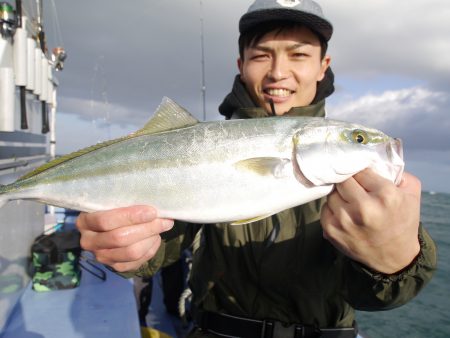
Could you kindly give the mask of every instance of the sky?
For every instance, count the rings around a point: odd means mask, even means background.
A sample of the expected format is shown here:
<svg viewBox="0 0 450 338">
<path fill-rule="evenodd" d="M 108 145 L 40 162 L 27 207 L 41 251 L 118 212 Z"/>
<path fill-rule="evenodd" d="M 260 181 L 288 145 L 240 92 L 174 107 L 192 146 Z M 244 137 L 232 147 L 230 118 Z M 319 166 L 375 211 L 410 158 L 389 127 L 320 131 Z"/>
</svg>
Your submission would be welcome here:
<svg viewBox="0 0 450 338">
<path fill-rule="evenodd" d="M 186 108 L 200 120 L 204 119 L 202 100 L 202 69 L 201 36 L 204 42 L 204 75 L 206 87 L 206 120 L 222 119 L 217 108 L 231 88 L 234 77 L 237 73 L 237 56 L 238 20 L 251 4 L 252 0 L 135 0 L 131 1 L 85 0 L 55 0 L 44 2 L 45 19 L 44 24 L 50 49 L 62 44 L 68 55 L 64 70 L 56 74 L 59 82 L 57 116 L 57 154 L 63 154 L 108 139 L 128 134 L 141 127 L 152 115 L 164 96 L 171 98 Z M 406 170 L 421 178 L 423 190 L 450 193 L 450 0 L 382 0 L 372 1 L 350 0 L 316 0 L 322 7 L 326 17 L 333 23 L 334 31 L 328 51 L 332 59 L 331 66 L 335 74 L 335 92 L 327 101 L 328 117 L 360 123 L 379 129 L 390 135 L 403 139 Z"/>
</svg>

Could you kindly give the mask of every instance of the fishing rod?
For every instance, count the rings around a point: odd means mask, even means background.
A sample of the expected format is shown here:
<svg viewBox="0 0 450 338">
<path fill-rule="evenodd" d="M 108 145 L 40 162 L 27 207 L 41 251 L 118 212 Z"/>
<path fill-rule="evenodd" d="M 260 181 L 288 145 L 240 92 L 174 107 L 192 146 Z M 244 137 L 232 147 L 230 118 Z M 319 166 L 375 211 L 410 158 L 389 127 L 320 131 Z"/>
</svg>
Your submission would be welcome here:
<svg viewBox="0 0 450 338">
<path fill-rule="evenodd" d="M 202 95 L 203 113 L 203 121 L 206 121 L 206 90 L 205 69 L 205 65 L 204 44 L 204 30 L 203 9 L 203 4 L 202 0 L 200 0 L 200 25 L 201 33 L 200 31 L 201 49 L 201 72 L 202 82 L 201 91 Z"/>
</svg>

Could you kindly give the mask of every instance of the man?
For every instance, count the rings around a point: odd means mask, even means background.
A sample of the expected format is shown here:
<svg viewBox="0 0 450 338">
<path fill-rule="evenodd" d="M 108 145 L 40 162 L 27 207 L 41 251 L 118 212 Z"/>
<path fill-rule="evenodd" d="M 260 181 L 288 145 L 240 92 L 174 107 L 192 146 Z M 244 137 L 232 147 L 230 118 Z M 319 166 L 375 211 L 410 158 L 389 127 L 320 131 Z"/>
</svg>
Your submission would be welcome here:
<svg viewBox="0 0 450 338">
<path fill-rule="evenodd" d="M 200 243 L 195 251 L 190 283 L 193 294 L 193 314 L 197 328 L 189 336 L 196 337 L 355 337 L 354 309 L 373 311 L 394 308 L 412 299 L 430 279 L 436 264 L 434 243 L 420 225 L 420 181 L 406 172 L 398 187 L 367 169 L 340 184 L 326 199 L 317 200 L 250 224 L 233 226 L 226 224 L 204 225 L 185 224 L 157 218 L 157 211 L 149 207 L 139 206 L 81 215 L 77 224 L 82 234 L 82 247 L 95 253 L 97 259 L 119 271 L 139 275 L 153 274 L 160 268 L 176 260 L 180 252 L 198 238 Z M 240 56 L 238 60 L 239 73 L 231 91 L 218 110 L 228 118 L 250 118 L 274 115 L 324 116 L 325 98 L 333 92 L 333 75 L 329 67 L 331 58 L 325 52 L 332 33 L 332 26 L 324 16 L 319 5 L 311 0 L 295 1 L 256 0 L 240 21 Z"/>
</svg>

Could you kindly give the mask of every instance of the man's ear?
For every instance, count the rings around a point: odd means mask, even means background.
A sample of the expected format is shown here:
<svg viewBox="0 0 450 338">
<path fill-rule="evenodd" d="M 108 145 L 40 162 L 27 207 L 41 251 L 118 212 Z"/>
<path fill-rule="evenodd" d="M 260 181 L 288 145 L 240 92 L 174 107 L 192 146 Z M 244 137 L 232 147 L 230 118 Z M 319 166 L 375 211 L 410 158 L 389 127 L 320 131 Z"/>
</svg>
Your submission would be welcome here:
<svg viewBox="0 0 450 338">
<path fill-rule="evenodd" d="M 324 78 L 326 70 L 327 70 L 330 65 L 331 61 L 331 57 L 329 55 L 325 55 L 323 59 L 321 61 L 321 70 L 318 77 L 317 81 L 321 81 Z"/>
<path fill-rule="evenodd" d="M 237 64 L 239 71 L 241 80 L 242 80 L 243 72 L 243 62 L 241 58 L 239 56 L 237 60 Z"/>
</svg>

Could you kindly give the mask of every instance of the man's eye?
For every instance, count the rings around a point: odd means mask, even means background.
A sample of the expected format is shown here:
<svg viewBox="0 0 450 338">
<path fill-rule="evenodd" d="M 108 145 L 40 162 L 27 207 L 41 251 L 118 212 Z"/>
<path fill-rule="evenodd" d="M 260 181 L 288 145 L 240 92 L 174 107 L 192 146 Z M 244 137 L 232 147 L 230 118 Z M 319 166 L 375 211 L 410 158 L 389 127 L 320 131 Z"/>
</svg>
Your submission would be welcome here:
<svg viewBox="0 0 450 338">
<path fill-rule="evenodd" d="M 294 53 L 291 55 L 295 58 L 302 58 L 307 57 L 307 54 L 305 53 L 297 52 L 299 53 Z"/>
<path fill-rule="evenodd" d="M 254 55 L 250 58 L 253 60 L 263 60 L 269 57 L 267 54 L 257 54 L 255 55 Z"/>
</svg>

